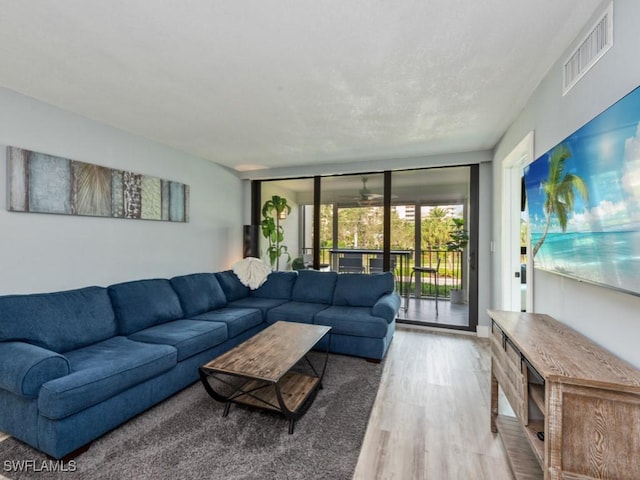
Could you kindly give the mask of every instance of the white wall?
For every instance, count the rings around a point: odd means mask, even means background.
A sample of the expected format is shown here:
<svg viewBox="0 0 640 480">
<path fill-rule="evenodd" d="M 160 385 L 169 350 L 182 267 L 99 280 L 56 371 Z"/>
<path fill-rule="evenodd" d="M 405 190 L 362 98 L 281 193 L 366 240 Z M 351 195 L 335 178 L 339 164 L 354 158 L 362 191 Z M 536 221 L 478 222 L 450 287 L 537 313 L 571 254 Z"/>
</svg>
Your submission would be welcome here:
<svg viewBox="0 0 640 480">
<path fill-rule="evenodd" d="M 0 87 L 0 294 L 52 291 L 92 285 L 103 285 L 140 278 L 165 277 L 186 273 L 222 270 L 242 257 L 242 222 L 243 200 L 241 181 L 225 169 L 212 163 L 56 108 Z M 190 221 L 185 223 L 7 212 L 6 146 L 14 146 L 104 166 L 128 170 L 190 185 Z"/>
<path fill-rule="evenodd" d="M 486 326 L 490 325 L 490 319 L 486 311 L 491 306 L 492 270 L 490 246 L 492 219 L 492 163 L 480 163 L 479 168 L 479 231 L 477 259 L 478 277 L 478 326 Z"/>
<path fill-rule="evenodd" d="M 530 130 L 535 130 L 535 158 L 537 158 L 635 88 L 640 82 L 640 64 L 637 60 L 640 43 L 640 9 L 637 0 L 616 0 L 614 6 L 614 46 L 566 96 L 562 96 L 562 74 L 561 65 L 571 50 L 565 52 L 534 93 L 523 111 L 509 129 L 499 144 L 494 157 L 493 236 L 499 253 L 501 233 L 500 205 L 503 200 L 501 190 L 502 161 Z M 640 349 L 637 344 L 640 337 L 640 297 L 623 294 L 536 270 L 533 275 L 534 295 L 534 311 L 548 314 L 574 328 L 633 364 L 640 368 Z M 499 305 L 501 283 L 500 278 L 501 267 L 498 253 L 492 259 L 494 273 L 492 283 L 492 304 Z M 590 28 L 593 22 L 588 22 L 584 29 Z"/>
</svg>

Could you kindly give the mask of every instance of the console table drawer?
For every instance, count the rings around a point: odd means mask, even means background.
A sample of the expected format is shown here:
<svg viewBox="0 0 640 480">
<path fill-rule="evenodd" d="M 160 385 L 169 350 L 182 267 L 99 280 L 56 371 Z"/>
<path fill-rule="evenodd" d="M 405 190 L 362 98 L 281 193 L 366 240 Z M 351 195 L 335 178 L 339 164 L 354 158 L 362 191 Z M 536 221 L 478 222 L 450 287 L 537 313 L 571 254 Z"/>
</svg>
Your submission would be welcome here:
<svg viewBox="0 0 640 480">
<path fill-rule="evenodd" d="M 516 415 L 521 418 L 524 416 L 524 388 L 525 382 L 522 373 L 512 362 L 505 351 L 496 342 L 492 341 L 492 372 L 496 378 Z"/>
<path fill-rule="evenodd" d="M 513 410 L 520 418 L 524 418 L 526 424 L 527 417 L 525 405 L 526 381 L 526 376 L 523 371 L 521 357 L 520 353 L 513 343 L 494 322 L 492 328 L 491 346 L 495 375 Z"/>
<path fill-rule="evenodd" d="M 507 336 L 505 344 L 505 349 L 507 360 L 518 370 L 522 370 L 521 359 L 521 354 Z"/>
<path fill-rule="evenodd" d="M 491 332 L 492 336 L 492 340 L 495 340 L 499 345 L 504 346 L 505 337 L 504 334 L 501 329 L 497 326 L 495 322 L 492 322 Z"/>
<path fill-rule="evenodd" d="M 517 369 L 521 369 L 521 353 L 505 333 L 493 322 L 492 329 L 492 341 L 496 346 L 498 348 L 504 351 L 506 355 L 505 360 L 510 361 Z"/>
</svg>

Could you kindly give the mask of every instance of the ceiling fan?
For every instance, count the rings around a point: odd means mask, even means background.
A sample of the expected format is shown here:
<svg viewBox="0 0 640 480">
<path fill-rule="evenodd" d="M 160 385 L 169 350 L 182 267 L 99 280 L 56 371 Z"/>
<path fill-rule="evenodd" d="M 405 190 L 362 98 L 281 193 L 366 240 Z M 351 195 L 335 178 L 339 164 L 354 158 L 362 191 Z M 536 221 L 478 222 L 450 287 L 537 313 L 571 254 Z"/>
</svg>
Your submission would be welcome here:
<svg viewBox="0 0 640 480">
<path fill-rule="evenodd" d="M 339 203 L 344 206 L 354 206 L 354 204 L 361 207 L 382 206 L 384 195 L 381 193 L 376 193 L 370 190 L 367 186 L 368 179 L 365 175 L 361 177 L 362 187 L 357 191 L 357 195 L 340 196 L 341 200 Z M 391 198 L 396 198 L 396 195 L 392 195 Z"/>
<path fill-rule="evenodd" d="M 371 205 L 375 201 L 383 198 L 383 194 L 375 193 L 371 192 L 367 187 L 368 178 L 364 176 L 362 178 L 363 186 L 359 191 L 359 195 L 356 199 L 360 205 Z"/>
</svg>

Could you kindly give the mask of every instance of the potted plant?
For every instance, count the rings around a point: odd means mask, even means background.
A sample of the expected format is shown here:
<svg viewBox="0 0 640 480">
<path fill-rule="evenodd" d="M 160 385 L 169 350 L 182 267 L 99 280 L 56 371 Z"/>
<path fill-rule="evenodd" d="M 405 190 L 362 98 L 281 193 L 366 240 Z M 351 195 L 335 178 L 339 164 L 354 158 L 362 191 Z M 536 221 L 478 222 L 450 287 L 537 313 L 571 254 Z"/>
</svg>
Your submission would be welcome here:
<svg viewBox="0 0 640 480">
<path fill-rule="evenodd" d="M 301 270 L 305 269 L 305 264 L 303 259 L 304 258 L 300 256 L 295 258 L 292 262 L 292 270 Z"/>
<path fill-rule="evenodd" d="M 284 237 L 284 230 L 279 222 L 291 213 L 291 208 L 288 204 L 286 198 L 275 195 L 271 199 L 266 201 L 262 208 L 262 213 L 263 219 L 261 222 L 261 230 L 263 235 L 268 241 L 267 252 L 271 266 L 277 270 L 279 269 L 279 260 L 282 255 L 287 255 L 287 264 L 291 259 L 287 247 L 282 244 Z"/>
<path fill-rule="evenodd" d="M 446 245 L 448 252 L 455 252 L 458 254 L 454 256 L 454 271 L 456 267 L 461 268 L 461 261 L 456 265 L 456 259 L 461 259 L 461 253 L 468 243 L 469 237 L 467 230 L 464 227 L 464 219 L 460 218 L 452 218 L 453 225 L 449 232 L 450 239 Z M 451 303 L 460 304 L 464 302 L 464 292 L 462 286 L 459 288 L 452 288 L 450 291 L 451 299 Z"/>
</svg>

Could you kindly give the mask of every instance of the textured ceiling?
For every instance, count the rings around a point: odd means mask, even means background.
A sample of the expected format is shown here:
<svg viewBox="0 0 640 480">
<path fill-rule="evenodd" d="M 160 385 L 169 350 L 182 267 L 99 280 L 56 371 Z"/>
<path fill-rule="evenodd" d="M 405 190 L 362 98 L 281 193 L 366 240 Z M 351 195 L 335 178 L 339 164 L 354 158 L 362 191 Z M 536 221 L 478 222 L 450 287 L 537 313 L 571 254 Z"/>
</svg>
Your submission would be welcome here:
<svg viewBox="0 0 640 480">
<path fill-rule="evenodd" d="M 392 1 L 370 0 L 127 0 L 0 0 L 0 86 L 235 169 L 258 165 L 271 168 L 348 161 L 408 157 L 492 148 L 525 104 L 535 87 L 588 21 L 601 0 L 404 0 Z"/>
</svg>

